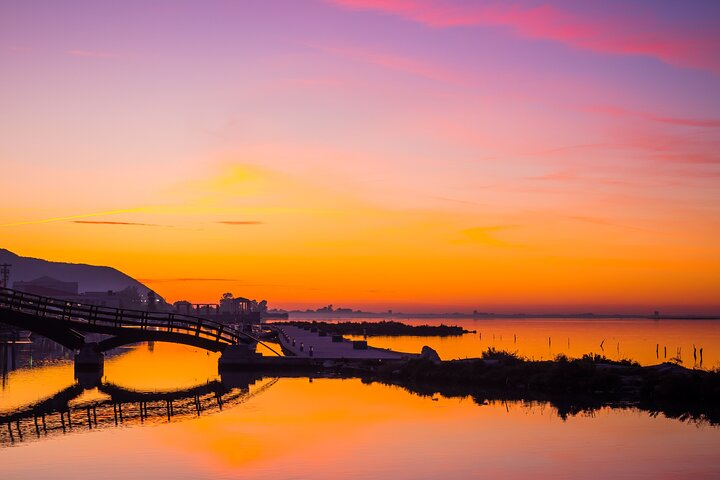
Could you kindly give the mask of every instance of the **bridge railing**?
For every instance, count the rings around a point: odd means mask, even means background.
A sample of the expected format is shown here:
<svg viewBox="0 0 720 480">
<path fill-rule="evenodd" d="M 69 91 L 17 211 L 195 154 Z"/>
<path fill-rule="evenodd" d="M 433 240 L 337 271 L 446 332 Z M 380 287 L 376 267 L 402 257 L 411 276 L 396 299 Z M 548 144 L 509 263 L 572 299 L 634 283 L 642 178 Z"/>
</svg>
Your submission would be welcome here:
<svg viewBox="0 0 720 480">
<path fill-rule="evenodd" d="M 192 335 L 220 343 L 235 344 L 239 342 L 240 333 L 228 326 L 215 321 L 183 314 L 163 312 L 152 312 L 92 305 L 32 294 L 4 288 L 0 288 L 0 307 L 44 318 L 54 318 L 62 321 L 83 323 L 103 327 L 119 329 L 155 330 Z"/>
</svg>

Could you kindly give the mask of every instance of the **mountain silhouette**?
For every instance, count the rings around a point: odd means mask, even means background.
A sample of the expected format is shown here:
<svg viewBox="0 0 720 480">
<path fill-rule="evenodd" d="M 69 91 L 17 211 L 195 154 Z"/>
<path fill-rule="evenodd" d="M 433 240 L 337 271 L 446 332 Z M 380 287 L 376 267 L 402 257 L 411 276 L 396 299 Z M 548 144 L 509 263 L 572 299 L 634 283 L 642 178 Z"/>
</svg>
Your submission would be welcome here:
<svg viewBox="0 0 720 480">
<path fill-rule="evenodd" d="M 120 291 L 128 287 L 136 287 L 141 295 L 146 295 L 151 289 L 142 283 L 114 268 L 106 266 L 47 261 L 42 259 L 20 256 L 6 249 L 0 248 L 0 264 L 6 263 L 11 265 L 8 285 L 11 289 L 14 281 L 30 281 L 45 276 L 68 282 L 78 282 L 79 292 L 94 291 L 105 291 L 109 290 Z"/>
</svg>

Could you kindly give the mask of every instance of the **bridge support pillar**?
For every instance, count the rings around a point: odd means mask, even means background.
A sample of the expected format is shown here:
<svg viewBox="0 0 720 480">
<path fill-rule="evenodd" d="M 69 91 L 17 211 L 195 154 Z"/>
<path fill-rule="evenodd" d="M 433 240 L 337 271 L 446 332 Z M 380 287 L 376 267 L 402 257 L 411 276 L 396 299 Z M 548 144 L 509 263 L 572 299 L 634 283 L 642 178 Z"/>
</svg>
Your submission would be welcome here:
<svg viewBox="0 0 720 480">
<path fill-rule="evenodd" d="M 104 354 L 98 350 L 98 343 L 87 343 L 75 355 L 74 360 L 76 372 L 99 372 L 102 374 L 104 367 Z"/>
<path fill-rule="evenodd" d="M 218 361 L 219 371 L 227 368 L 231 369 L 241 367 L 250 364 L 261 355 L 256 352 L 256 344 L 247 344 L 242 343 L 234 345 L 230 345 L 226 347 Z"/>
</svg>

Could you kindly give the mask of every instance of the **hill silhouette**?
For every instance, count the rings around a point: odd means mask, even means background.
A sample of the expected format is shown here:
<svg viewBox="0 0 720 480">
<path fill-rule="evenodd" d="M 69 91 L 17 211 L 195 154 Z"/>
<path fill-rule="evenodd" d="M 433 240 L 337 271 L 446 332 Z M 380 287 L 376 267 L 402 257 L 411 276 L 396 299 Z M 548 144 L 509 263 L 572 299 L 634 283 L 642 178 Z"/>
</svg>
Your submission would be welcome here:
<svg viewBox="0 0 720 480">
<path fill-rule="evenodd" d="M 30 281 L 45 276 L 64 281 L 78 282 L 80 292 L 93 291 L 105 291 L 109 290 L 120 291 L 128 287 L 137 287 L 139 294 L 146 295 L 150 288 L 126 274 L 112 267 L 49 261 L 41 259 L 21 256 L 0 247 L 0 264 L 7 263 L 11 265 L 8 287 L 12 288 L 13 281 Z"/>
</svg>

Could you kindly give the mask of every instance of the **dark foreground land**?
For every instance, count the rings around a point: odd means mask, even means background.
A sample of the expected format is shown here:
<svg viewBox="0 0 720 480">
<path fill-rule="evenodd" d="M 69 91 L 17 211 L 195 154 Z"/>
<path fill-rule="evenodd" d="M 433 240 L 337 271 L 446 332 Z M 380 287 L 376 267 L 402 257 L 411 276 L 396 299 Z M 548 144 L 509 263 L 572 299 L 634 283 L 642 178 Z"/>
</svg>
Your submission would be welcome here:
<svg viewBox="0 0 720 480">
<path fill-rule="evenodd" d="M 381 336 L 457 336 L 472 332 L 458 326 L 438 325 L 440 326 L 421 325 L 415 326 L 393 321 L 369 322 L 341 322 L 335 323 L 320 321 L 287 321 L 285 322 L 274 322 L 274 324 L 281 325 L 288 325 L 303 328 L 317 329 L 317 331 L 329 334 L 350 335 Z"/>
<path fill-rule="evenodd" d="M 553 361 L 530 361 L 509 353 L 490 350 L 483 354 L 483 358 L 440 362 L 427 359 L 414 359 L 399 365 L 377 367 L 361 377 L 367 381 L 396 385 L 421 395 L 472 396 L 480 405 L 489 400 L 530 400 L 547 401 L 554 405 L 561 416 L 592 411 L 604 407 L 635 407 L 655 414 L 660 413 L 672 418 L 720 424 L 720 372 L 693 370 L 671 363 L 643 367 L 629 361 L 616 362 L 600 356 L 587 355 L 580 359 L 560 357 Z"/>
<path fill-rule="evenodd" d="M 310 358 L 288 357 L 274 358 L 266 357 L 240 368 L 248 373 L 253 371 L 262 376 L 306 375 L 311 376 L 356 377 L 368 383 L 376 382 L 400 387 L 416 394 L 431 396 L 438 394 L 448 397 L 471 397 L 479 404 L 495 401 L 533 401 L 550 402 L 562 418 L 580 413 L 590 413 L 603 407 L 622 408 L 637 408 L 655 415 L 661 413 L 670 418 L 720 425 L 720 372 L 689 369 L 673 363 L 665 363 L 653 366 L 642 366 L 630 361 L 614 361 L 598 355 L 587 355 L 579 359 L 571 359 L 561 356 L 551 361 L 531 361 L 510 353 L 492 350 L 484 352 L 482 358 L 446 361 L 440 361 L 430 348 L 422 356 L 400 361 L 314 361 Z"/>
</svg>

